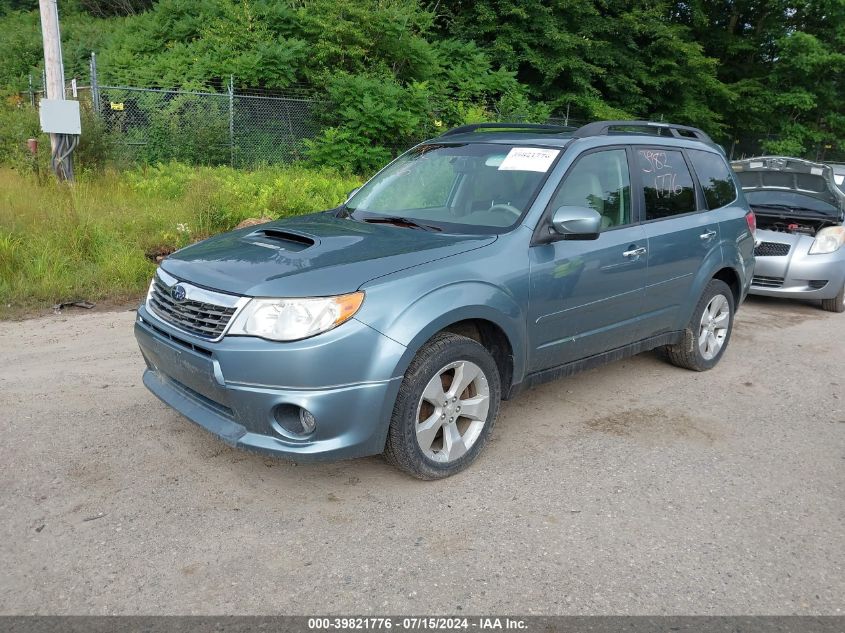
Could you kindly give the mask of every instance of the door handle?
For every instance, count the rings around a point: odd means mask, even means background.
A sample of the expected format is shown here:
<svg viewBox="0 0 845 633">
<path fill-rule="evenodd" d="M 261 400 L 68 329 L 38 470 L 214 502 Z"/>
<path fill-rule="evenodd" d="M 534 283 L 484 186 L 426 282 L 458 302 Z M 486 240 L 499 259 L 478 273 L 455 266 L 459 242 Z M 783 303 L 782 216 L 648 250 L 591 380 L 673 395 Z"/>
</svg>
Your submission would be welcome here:
<svg viewBox="0 0 845 633">
<path fill-rule="evenodd" d="M 711 229 L 709 229 L 700 235 L 700 239 L 704 240 L 708 240 L 711 239 L 717 235 L 716 231 Z"/>
<path fill-rule="evenodd" d="M 623 257 L 638 257 L 646 254 L 647 250 L 645 247 L 639 247 L 634 249 L 623 252 Z"/>
</svg>

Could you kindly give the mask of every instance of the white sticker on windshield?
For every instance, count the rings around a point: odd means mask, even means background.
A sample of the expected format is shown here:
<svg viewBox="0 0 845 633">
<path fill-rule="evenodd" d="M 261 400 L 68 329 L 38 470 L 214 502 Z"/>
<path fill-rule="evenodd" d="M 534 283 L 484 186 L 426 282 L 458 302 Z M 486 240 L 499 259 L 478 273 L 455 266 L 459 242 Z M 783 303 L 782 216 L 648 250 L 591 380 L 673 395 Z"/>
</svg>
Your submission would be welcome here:
<svg viewBox="0 0 845 633">
<path fill-rule="evenodd" d="M 823 174 L 823 169 L 814 167 L 815 168 L 811 168 L 811 174 L 819 176 Z"/>
<path fill-rule="evenodd" d="M 559 153 L 560 150 L 531 148 L 521 148 L 517 147 L 511 149 L 497 170 L 530 171 L 539 172 L 543 173 L 547 171 Z"/>
<path fill-rule="evenodd" d="M 751 162 L 749 165 L 750 168 L 754 169 L 763 167 L 763 163 L 761 162 Z"/>
<path fill-rule="evenodd" d="M 843 185 L 844 182 L 845 184 L 845 175 L 835 175 L 834 178 L 835 184 L 839 186 Z"/>
</svg>

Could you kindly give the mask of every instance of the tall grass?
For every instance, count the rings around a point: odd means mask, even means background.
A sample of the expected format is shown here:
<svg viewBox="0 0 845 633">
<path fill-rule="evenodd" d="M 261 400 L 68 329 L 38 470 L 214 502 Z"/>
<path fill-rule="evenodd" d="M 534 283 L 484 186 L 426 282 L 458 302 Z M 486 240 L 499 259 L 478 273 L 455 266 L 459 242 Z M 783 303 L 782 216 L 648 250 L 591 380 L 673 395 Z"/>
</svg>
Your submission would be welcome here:
<svg viewBox="0 0 845 633">
<path fill-rule="evenodd" d="M 242 173 L 225 167 L 188 167 L 177 163 L 123 172 L 83 173 L 75 184 L 40 183 L 35 176 L 0 167 L 0 316 L 8 316 L 62 302 L 83 299 L 93 301 L 122 301 L 142 295 L 155 266 L 146 254 L 171 250 L 233 227 L 245 219 L 259 217 L 277 218 L 326 209 L 340 204 L 351 189 L 360 184 L 357 179 L 330 171 L 291 167 L 277 167 Z"/>
</svg>

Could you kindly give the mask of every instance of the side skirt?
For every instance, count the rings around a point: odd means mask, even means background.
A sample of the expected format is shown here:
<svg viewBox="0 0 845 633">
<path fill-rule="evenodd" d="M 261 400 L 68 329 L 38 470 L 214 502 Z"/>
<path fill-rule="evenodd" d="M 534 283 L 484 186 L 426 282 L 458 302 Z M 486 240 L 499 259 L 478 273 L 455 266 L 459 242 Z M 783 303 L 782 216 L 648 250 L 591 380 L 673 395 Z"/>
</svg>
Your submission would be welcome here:
<svg viewBox="0 0 845 633">
<path fill-rule="evenodd" d="M 527 375 L 521 383 L 511 386 L 506 399 L 510 399 L 522 392 L 535 386 L 564 377 L 569 376 L 618 360 L 636 355 L 662 346 L 680 343 L 683 339 L 684 331 L 674 331 L 661 334 L 595 355 Z"/>
</svg>

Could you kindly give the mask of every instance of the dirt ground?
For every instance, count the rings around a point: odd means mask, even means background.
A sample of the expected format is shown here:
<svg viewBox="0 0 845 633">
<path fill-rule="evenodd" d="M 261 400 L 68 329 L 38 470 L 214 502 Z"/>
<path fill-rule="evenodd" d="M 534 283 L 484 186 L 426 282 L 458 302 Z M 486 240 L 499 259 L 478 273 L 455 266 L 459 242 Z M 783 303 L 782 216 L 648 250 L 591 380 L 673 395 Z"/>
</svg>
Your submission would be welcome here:
<svg viewBox="0 0 845 633">
<path fill-rule="evenodd" d="M 730 348 L 718 368 L 704 374 L 679 370 L 649 353 L 531 390 L 504 406 L 490 446 L 470 470 L 449 480 L 425 483 L 406 477 L 377 458 L 300 467 L 231 449 L 158 402 L 141 384 L 142 361 L 132 334 L 133 312 L 72 313 L 0 325 L 0 614 L 90 614 L 537 613 L 560 614 L 842 614 L 845 609 L 845 371 L 845 315 L 832 315 L 810 305 L 752 298 L 740 312 Z"/>
</svg>

